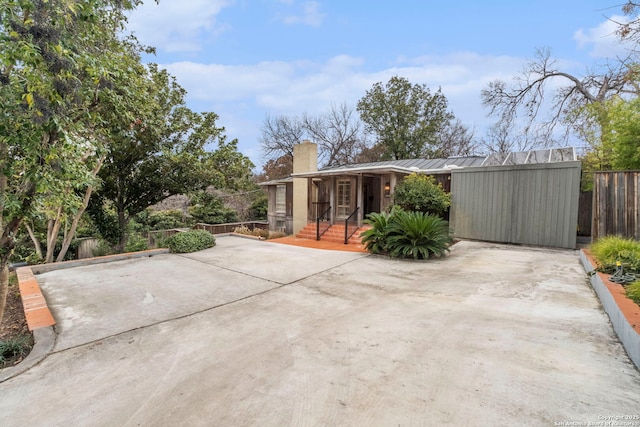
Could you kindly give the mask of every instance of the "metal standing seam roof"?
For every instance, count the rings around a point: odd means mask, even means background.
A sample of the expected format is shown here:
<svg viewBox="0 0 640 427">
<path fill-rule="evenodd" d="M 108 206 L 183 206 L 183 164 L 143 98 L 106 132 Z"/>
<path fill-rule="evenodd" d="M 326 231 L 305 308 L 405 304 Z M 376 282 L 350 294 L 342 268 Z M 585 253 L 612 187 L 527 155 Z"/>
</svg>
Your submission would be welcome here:
<svg viewBox="0 0 640 427">
<path fill-rule="evenodd" d="M 316 175 L 328 175 L 358 173 L 374 172 L 395 171 L 408 173 L 413 172 L 445 172 L 452 168 L 459 168 L 473 166 L 480 166 L 485 159 L 485 156 L 470 156 L 468 157 L 455 157 L 443 159 L 414 159 L 394 160 L 353 164 L 328 167 L 322 168 L 315 172 L 311 172 L 296 174 L 293 176 L 306 177 Z"/>
<path fill-rule="evenodd" d="M 505 153 L 501 154 L 495 153 L 488 156 L 478 156 L 456 157 L 433 159 L 410 159 L 373 162 L 327 167 L 322 168 L 315 172 L 297 173 L 292 176 L 301 177 L 308 177 L 322 175 L 331 175 L 357 173 L 388 172 L 392 171 L 406 173 L 416 172 L 429 173 L 445 173 L 453 169 L 469 167 L 527 164 L 540 163 L 550 163 L 572 161 L 577 159 L 574 147 L 564 147 Z"/>
</svg>

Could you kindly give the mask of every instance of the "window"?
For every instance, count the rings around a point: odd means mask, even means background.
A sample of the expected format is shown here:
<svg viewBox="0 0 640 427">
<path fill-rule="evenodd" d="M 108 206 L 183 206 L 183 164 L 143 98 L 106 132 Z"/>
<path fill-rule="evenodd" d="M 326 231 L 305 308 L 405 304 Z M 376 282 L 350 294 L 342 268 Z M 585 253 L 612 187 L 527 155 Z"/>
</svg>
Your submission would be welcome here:
<svg viewBox="0 0 640 427">
<path fill-rule="evenodd" d="M 278 184 L 276 190 L 276 204 L 275 209 L 276 213 L 282 214 L 286 214 L 286 184 Z"/>
<path fill-rule="evenodd" d="M 351 214 L 351 180 L 347 179 L 339 179 L 337 185 L 337 216 L 344 218 Z"/>
</svg>

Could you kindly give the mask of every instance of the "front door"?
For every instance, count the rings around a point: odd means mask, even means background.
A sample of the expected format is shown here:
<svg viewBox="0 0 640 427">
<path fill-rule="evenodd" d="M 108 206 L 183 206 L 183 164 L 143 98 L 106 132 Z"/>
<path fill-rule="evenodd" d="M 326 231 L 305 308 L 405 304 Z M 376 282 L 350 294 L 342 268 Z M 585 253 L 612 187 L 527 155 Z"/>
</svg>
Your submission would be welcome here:
<svg viewBox="0 0 640 427">
<path fill-rule="evenodd" d="M 337 180 L 336 217 L 339 219 L 344 219 L 348 217 L 352 212 L 353 194 L 353 187 L 352 180 L 348 178 L 341 178 Z"/>
<path fill-rule="evenodd" d="M 363 212 L 364 216 L 373 212 L 380 212 L 380 177 L 365 177 L 363 180 L 363 202 L 364 210 Z"/>
</svg>

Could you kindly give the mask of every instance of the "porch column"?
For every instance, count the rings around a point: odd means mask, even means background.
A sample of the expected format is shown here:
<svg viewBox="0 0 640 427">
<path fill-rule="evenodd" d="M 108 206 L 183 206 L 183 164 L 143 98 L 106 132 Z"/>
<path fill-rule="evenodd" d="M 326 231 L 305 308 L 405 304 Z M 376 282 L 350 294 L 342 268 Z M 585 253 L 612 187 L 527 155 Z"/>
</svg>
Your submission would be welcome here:
<svg viewBox="0 0 640 427">
<path fill-rule="evenodd" d="M 362 173 L 358 174 L 356 182 L 357 188 L 356 206 L 359 207 L 357 214 L 356 213 L 358 227 L 362 226 L 363 222 L 364 212 L 364 199 L 363 186 L 364 186 Z"/>
<path fill-rule="evenodd" d="M 293 177 L 293 234 L 297 234 L 300 230 L 306 226 L 309 213 L 309 178 L 297 178 Z M 305 141 L 294 146 L 293 161 L 293 174 L 300 173 L 313 172 L 317 171 L 317 145 L 309 141 Z"/>
</svg>

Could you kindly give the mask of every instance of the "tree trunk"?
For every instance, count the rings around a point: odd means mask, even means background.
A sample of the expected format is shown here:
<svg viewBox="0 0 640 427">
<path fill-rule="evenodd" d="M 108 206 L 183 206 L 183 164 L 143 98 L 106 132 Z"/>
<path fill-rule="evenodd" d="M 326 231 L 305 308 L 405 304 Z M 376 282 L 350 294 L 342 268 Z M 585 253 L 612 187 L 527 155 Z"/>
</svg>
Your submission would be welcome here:
<svg viewBox="0 0 640 427">
<path fill-rule="evenodd" d="M 0 325 L 1 325 L 4 314 L 8 292 L 8 288 L 9 282 L 8 284 L 9 274 L 8 265 L 8 261 L 0 265 Z"/>
<path fill-rule="evenodd" d="M 123 253 L 125 250 L 125 248 L 128 238 L 127 228 L 128 224 L 128 217 L 127 219 L 125 213 L 122 209 L 118 209 L 118 222 L 120 230 L 120 238 L 116 249 L 118 253 Z"/>
<path fill-rule="evenodd" d="M 60 228 L 61 227 L 62 207 L 59 207 L 55 220 L 50 220 L 48 225 L 47 240 L 47 250 L 45 259 L 45 263 L 49 263 L 53 262 L 55 250 L 56 243 Z"/>
<path fill-rule="evenodd" d="M 70 231 L 63 240 L 61 250 L 56 259 L 56 263 L 63 260 L 75 235 L 78 224 L 88 205 L 92 193 L 94 189 L 94 186 L 90 185 L 86 189 L 82 205 L 74 217 L 72 223 Z M 93 178 L 96 178 L 102 166 L 106 156 L 104 154 L 98 161 L 92 172 Z"/>
<path fill-rule="evenodd" d="M 25 227 L 34 245 L 36 253 L 39 259 L 43 259 L 41 244 L 37 237 L 36 237 L 34 232 L 32 228 L 29 224 L 25 223 Z"/>
<path fill-rule="evenodd" d="M 79 210 L 74 217 L 72 223 L 70 230 L 63 240 L 61 249 L 56 259 L 56 262 L 59 262 L 63 260 L 75 235 L 79 221 L 84 213 L 88 205 L 90 197 L 94 188 L 93 186 L 89 186 L 86 191 L 81 208 Z"/>
</svg>

